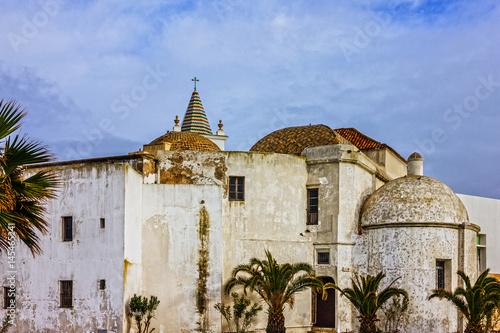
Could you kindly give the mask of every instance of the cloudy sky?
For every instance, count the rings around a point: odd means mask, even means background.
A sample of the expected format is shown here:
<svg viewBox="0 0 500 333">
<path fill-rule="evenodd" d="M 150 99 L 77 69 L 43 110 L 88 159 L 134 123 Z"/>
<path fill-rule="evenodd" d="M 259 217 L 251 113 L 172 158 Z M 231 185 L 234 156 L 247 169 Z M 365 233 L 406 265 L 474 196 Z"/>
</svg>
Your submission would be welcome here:
<svg viewBox="0 0 500 333">
<path fill-rule="evenodd" d="M 35 1 L 2 1 L 0 13 L 0 98 L 19 100 L 29 113 L 23 128 L 31 137 L 48 145 L 60 160 L 124 154 L 136 150 L 172 128 L 175 115 L 183 116 L 193 88 L 191 78 L 199 77 L 198 89 L 213 130 L 220 118 L 229 137 L 228 150 L 247 150 L 260 138 L 276 129 L 307 124 L 325 124 L 332 128 L 354 127 L 372 138 L 390 145 L 405 157 L 418 150 L 425 158 L 425 173 L 446 183 L 457 192 L 500 199 L 500 130 L 500 4 L 496 0 L 460 1 L 393 0 L 327 1 L 222 0 L 170 1 L 153 0 L 129 1 L 118 0 L 100 1 L 39 0 Z"/>
</svg>

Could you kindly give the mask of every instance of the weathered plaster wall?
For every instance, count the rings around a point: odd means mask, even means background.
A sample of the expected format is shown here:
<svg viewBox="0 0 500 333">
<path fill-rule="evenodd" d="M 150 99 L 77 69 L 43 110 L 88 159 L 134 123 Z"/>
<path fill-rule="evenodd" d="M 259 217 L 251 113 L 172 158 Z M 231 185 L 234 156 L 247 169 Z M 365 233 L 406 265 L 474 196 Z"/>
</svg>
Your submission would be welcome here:
<svg viewBox="0 0 500 333">
<path fill-rule="evenodd" d="M 226 282 L 235 266 L 244 263 L 248 263 L 252 257 L 265 258 L 264 250 L 268 248 L 279 263 L 292 262 L 306 262 L 312 264 L 314 260 L 314 254 L 310 234 L 305 232 L 306 228 L 306 190 L 307 172 L 305 159 L 298 156 L 252 152 L 227 152 L 227 176 L 245 176 L 245 202 L 224 200 L 223 209 L 223 272 L 222 281 Z M 311 325 L 311 291 L 305 291 L 298 295 L 293 309 L 286 308 L 285 313 L 287 332 L 306 332 Z M 267 314 L 262 310 L 255 327 L 264 330 L 267 324 Z"/>
<path fill-rule="evenodd" d="M 216 302 L 220 300 L 221 290 L 222 248 L 221 216 L 222 212 L 221 206 L 223 189 L 216 185 L 191 185 L 145 184 L 142 191 L 143 195 L 142 240 L 141 258 L 142 268 L 141 286 L 143 296 L 155 295 L 159 298 L 160 304 L 153 324 L 159 333 L 169 333 L 202 331 L 207 332 L 211 331 L 216 332 L 220 331 L 220 316 L 213 307 Z M 200 301 L 205 310 L 200 311 Z"/>
<path fill-rule="evenodd" d="M 320 197 L 318 226 L 308 226 L 312 231 L 311 236 L 315 251 L 322 251 L 329 250 L 331 258 L 331 265 L 314 265 L 319 275 L 332 277 L 341 288 L 350 287 L 353 263 L 352 252 L 355 245 L 353 235 L 357 233 L 358 229 L 359 214 L 364 201 L 375 189 L 377 185 L 375 174 L 377 170 L 375 163 L 350 145 L 336 145 L 330 146 L 308 148 L 303 152 L 303 156 L 307 157 L 308 173 L 308 187 L 318 187 Z M 352 306 L 347 300 L 336 293 L 336 328 L 342 331 L 351 329 L 355 319 Z"/>
<path fill-rule="evenodd" d="M 386 284 L 399 277 L 402 279 L 396 283 L 410 294 L 409 321 L 403 331 L 411 333 L 424 332 L 461 332 L 461 321 L 455 308 L 448 302 L 436 300 L 426 301 L 430 294 L 436 287 L 436 260 L 445 260 L 445 289 L 452 290 L 460 285 L 456 273 L 459 268 L 474 278 L 477 276 L 477 261 L 475 253 L 475 235 L 478 228 L 468 222 L 468 214 L 463 204 L 450 188 L 435 179 L 423 176 L 408 176 L 393 180 L 379 189 L 367 199 L 363 206 L 361 220 L 364 231 L 358 238 L 355 252 L 356 268 L 362 275 L 367 273 L 374 275 L 381 271 L 387 273 Z"/>
<path fill-rule="evenodd" d="M 403 161 L 393 152 L 389 149 L 386 149 L 386 171 L 389 176 L 393 179 L 405 176 L 407 173 L 407 163 Z"/>
<path fill-rule="evenodd" d="M 470 221 L 480 226 L 481 230 L 480 233 L 486 235 L 486 267 L 491 269 L 491 273 L 496 274 L 500 274 L 500 242 L 498 242 L 498 235 L 500 235 L 500 200 L 467 195 L 462 194 L 458 194 L 468 211 Z"/>
<path fill-rule="evenodd" d="M 110 332 L 122 332 L 123 243 L 117 240 L 123 239 L 125 166 L 116 164 L 91 164 L 86 166 L 70 167 L 65 166 L 53 168 L 61 178 L 61 187 L 57 198 L 49 202 L 47 218 L 51 226 L 48 234 L 41 237 L 41 244 L 44 254 L 34 258 L 24 245 L 17 245 L 16 258 L 17 272 L 16 276 L 17 290 L 17 332 L 95 332 L 99 329 L 106 329 Z M 59 280 L 73 280 L 73 308 L 69 309 L 59 307 Z M 61 216 L 73 216 L 74 240 L 69 242 L 61 242 Z M 6 286 L 6 259 L 4 255 L 0 270 L 2 284 Z M 97 288 L 99 279 L 106 279 L 106 289 L 102 291 Z M 100 229 L 100 218 L 105 218 L 106 225 L 105 229 Z M 4 311 L 0 310 L 0 317 Z"/>
<path fill-rule="evenodd" d="M 158 161 L 159 182 L 162 184 L 211 184 L 224 185 L 226 173 L 226 155 L 221 152 L 179 151 L 158 151 L 157 155 L 159 162 Z"/>
<path fill-rule="evenodd" d="M 367 149 L 361 150 L 365 155 L 372 159 L 384 168 L 384 170 L 390 177 L 392 179 L 398 178 L 406 175 L 406 163 L 397 156 L 391 150 L 387 148 L 380 148 L 378 149 Z"/>
<path fill-rule="evenodd" d="M 382 270 L 386 275 L 382 289 L 395 279 L 400 277 L 395 286 L 405 289 L 410 296 L 409 313 L 409 323 L 402 331 L 410 333 L 432 332 L 439 333 L 457 331 L 457 311 L 449 302 L 437 300 L 426 300 L 436 286 L 436 260 L 450 260 L 451 265 L 446 278 L 451 278 L 450 290 L 457 288 L 457 277 L 455 273 L 459 268 L 458 264 L 459 256 L 459 230 L 447 228 L 400 227 L 402 228 L 383 228 L 366 230 L 358 239 L 355 258 L 356 262 L 356 270 L 361 274 L 377 275 Z"/>
<path fill-rule="evenodd" d="M 123 282 L 122 288 L 123 290 L 123 323 L 124 331 L 128 333 L 132 323 L 131 318 L 125 315 L 128 313 L 128 304 L 131 298 L 135 294 L 142 294 L 141 276 L 142 272 L 142 217 L 143 177 L 127 166 L 125 176 L 125 185 L 124 198 L 125 202 L 124 219 L 124 234 L 123 239 L 116 239 L 115 242 L 123 242 L 123 250 L 124 248 L 123 258 L 121 258 Z"/>
</svg>

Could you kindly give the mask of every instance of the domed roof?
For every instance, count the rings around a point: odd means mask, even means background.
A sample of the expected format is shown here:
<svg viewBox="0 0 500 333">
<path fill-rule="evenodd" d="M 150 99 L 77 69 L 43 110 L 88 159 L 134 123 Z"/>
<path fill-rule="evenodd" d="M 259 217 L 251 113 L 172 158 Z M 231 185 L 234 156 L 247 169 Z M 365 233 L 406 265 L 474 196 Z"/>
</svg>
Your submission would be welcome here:
<svg viewBox="0 0 500 333">
<path fill-rule="evenodd" d="M 415 152 L 411 154 L 408 158 L 408 160 L 413 159 L 423 159 L 423 157 L 417 152 Z"/>
<path fill-rule="evenodd" d="M 171 143 L 170 150 L 185 150 L 208 151 L 220 151 L 220 148 L 214 143 L 210 140 L 200 135 L 195 133 L 183 132 L 167 132 L 166 134 L 152 141 L 150 144 L 157 144 L 165 142 Z"/>
<path fill-rule="evenodd" d="M 285 128 L 273 132 L 267 135 L 254 144 L 250 151 L 269 152 L 300 155 L 305 148 L 337 144 L 350 144 L 350 142 L 345 139 L 329 127 L 324 125 L 311 125 L 307 126 L 302 126 Z"/>
<path fill-rule="evenodd" d="M 429 177 L 416 175 L 403 177 L 391 181 L 382 186 L 369 197 L 365 202 L 362 208 L 361 215 L 361 221 L 362 225 L 395 223 L 454 223 L 459 224 L 469 221 L 467 212 L 465 207 L 456 194 L 447 186 L 441 182 Z"/>
</svg>

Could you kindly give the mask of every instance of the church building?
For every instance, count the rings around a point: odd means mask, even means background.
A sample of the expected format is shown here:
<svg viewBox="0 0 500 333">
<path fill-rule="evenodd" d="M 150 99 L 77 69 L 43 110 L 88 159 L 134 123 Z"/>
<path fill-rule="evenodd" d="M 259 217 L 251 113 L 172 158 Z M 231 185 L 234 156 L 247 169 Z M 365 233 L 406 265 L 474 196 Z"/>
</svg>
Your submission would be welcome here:
<svg viewBox="0 0 500 333">
<path fill-rule="evenodd" d="M 16 256 L 16 319 L 18 332 L 135 332 L 127 307 L 132 295 L 157 296 L 160 303 L 152 324 L 158 333 L 198 332 L 222 332 L 228 329 L 213 304 L 228 299 L 221 288 L 235 267 L 255 257 L 262 258 L 267 248 L 279 262 L 306 262 L 313 266 L 318 276 L 343 288 L 350 287 L 354 274 L 386 274 L 385 284 L 401 276 L 395 285 L 408 291 L 410 298 L 407 333 L 461 332 L 463 323 L 455 308 L 448 302 L 427 299 L 433 289 L 440 287 L 452 290 L 460 285 L 456 270 L 463 270 L 475 280 L 481 267 L 478 263 L 480 221 L 473 220 L 459 197 L 447 185 L 425 175 L 422 157 L 416 152 L 406 159 L 389 146 L 373 139 L 353 128 L 334 129 L 321 124 L 285 128 L 272 132 L 255 143 L 249 151 L 225 151 L 227 137 L 221 120 L 214 135 L 195 87 L 181 124 L 177 115 L 172 130 L 144 145 L 142 150 L 127 155 L 50 163 L 28 167 L 28 171 L 49 170 L 61 177 L 61 187 L 56 198 L 49 202 L 47 218 L 51 226 L 50 233 L 40 238 L 44 254 L 33 258 L 26 246 L 18 245 Z M 285 310 L 287 333 L 354 331 L 357 324 L 356 312 L 347 299 L 332 290 L 325 302 L 310 290 L 298 294 L 295 306 Z M 0 281 L 7 287 L 9 274 L 5 254 L 0 255 Z M 252 328 L 265 332 L 267 317 L 263 310 Z M 482 207 L 480 200 L 470 208 Z M 3 307 L 0 317 L 8 311 Z"/>
</svg>

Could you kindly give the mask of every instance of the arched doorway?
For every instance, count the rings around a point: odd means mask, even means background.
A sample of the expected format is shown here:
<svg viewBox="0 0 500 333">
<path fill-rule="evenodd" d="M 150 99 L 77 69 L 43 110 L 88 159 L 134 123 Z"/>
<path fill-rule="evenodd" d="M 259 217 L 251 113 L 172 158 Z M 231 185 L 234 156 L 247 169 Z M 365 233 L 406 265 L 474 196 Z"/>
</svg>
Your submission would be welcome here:
<svg viewBox="0 0 500 333">
<path fill-rule="evenodd" d="M 333 328 L 335 327 L 335 289 L 327 289 L 328 295 L 327 300 L 323 300 L 321 292 L 316 292 L 315 303 L 315 308 L 316 320 L 314 326 L 318 327 Z M 333 278 L 329 277 L 321 277 L 323 283 L 334 283 Z"/>
</svg>

